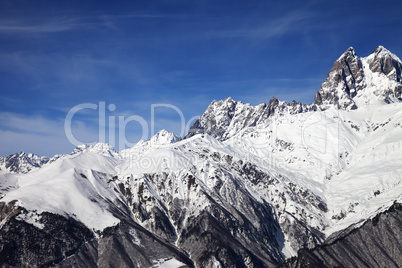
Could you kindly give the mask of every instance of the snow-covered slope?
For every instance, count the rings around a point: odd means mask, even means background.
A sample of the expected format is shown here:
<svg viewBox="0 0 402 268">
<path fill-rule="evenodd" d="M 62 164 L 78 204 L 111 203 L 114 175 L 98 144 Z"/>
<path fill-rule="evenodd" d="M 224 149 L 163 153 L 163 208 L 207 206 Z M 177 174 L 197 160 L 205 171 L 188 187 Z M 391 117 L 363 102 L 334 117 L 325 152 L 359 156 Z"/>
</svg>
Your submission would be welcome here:
<svg viewBox="0 0 402 268">
<path fill-rule="evenodd" d="M 288 177 L 293 184 L 305 187 L 324 200 L 327 206 L 327 212 L 319 217 L 323 225 L 319 227 L 327 235 L 374 215 L 381 209 L 389 207 L 395 200 L 402 201 L 402 175 L 401 164 L 402 158 L 399 151 L 402 132 L 402 102 L 386 105 L 373 105 L 350 111 L 338 110 L 332 108 L 324 111 L 299 114 L 283 117 L 279 116 L 270 118 L 266 126 L 261 125 L 252 129 L 247 129 L 223 143 L 236 149 L 238 155 L 246 153 L 244 157 L 260 167 L 269 167 Z M 294 214 L 297 219 L 302 220 L 307 210 L 297 204 L 287 203 L 284 209 Z"/>
<path fill-rule="evenodd" d="M 3 193 L 2 201 L 7 203 L 18 199 L 18 204 L 29 211 L 34 211 L 39 214 L 45 211 L 57 214 L 70 216 L 79 220 L 91 229 L 98 230 L 102 230 L 106 227 L 116 225 L 119 221 L 110 214 L 107 210 L 107 203 L 117 198 L 108 182 L 109 177 L 115 174 L 114 168 L 118 163 L 117 159 L 97 154 L 89 153 L 82 153 L 64 157 L 56 161 L 52 164 L 31 172 L 23 176 L 20 174 L 15 182 L 15 190 Z"/>
<path fill-rule="evenodd" d="M 295 102 L 288 103 L 272 98 L 267 105 L 252 106 L 230 98 L 220 101 L 213 101 L 202 116 L 197 120 L 183 140 L 164 129 L 147 141 L 141 141 L 128 150 L 117 152 L 107 144 L 85 145 L 77 147 L 71 155 L 65 155 L 26 174 L 5 173 L 0 176 L 0 217 L 1 223 L 0 238 L 8 237 L 11 222 L 20 224 L 24 228 L 46 231 L 53 225 L 46 218 L 54 217 L 82 224 L 78 229 L 88 231 L 94 242 L 87 243 L 69 258 L 61 257 L 61 262 L 68 266 L 86 259 L 97 263 L 97 258 L 107 258 L 103 245 L 107 245 L 113 252 L 132 252 L 144 257 L 140 264 L 146 266 L 172 264 L 205 267 L 276 266 L 302 248 L 312 248 L 322 243 L 329 237 L 350 226 L 358 226 L 389 208 L 395 202 L 402 202 L 402 156 L 400 152 L 402 139 L 401 64 L 399 59 L 383 47 L 378 47 L 369 57 L 359 58 L 353 48 L 349 48 L 336 62 L 316 95 L 315 102 L 308 105 Z M 152 242 L 157 244 L 158 252 L 144 252 L 141 248 Z M 131 265 L 130 253 L 119 257 L 123 265 Z"/>
<path fill-rule="evenodd" d="M 38 169 L 45 165 L 52 163 L 60 158 L 68 156 L 63 154 L 58 154 L 50 158 L 45 156 L 39 156 L 35 154 L 29 153 L 21 152 L 19 153 L 12 154 L 6 157 L 0 157 L 0 174 L 9 173 L 25 174 Z M 121 155 L 115 151 L 113 147 L 107 144 L 103 143 L 96 143 L 98 144 L 90 145 L 84 144 L 76 147 L 70 155 L 78 154 L 82 152 L 89 152 L 97 154 L 119 158 L 121 158 Z"/>
</svg>

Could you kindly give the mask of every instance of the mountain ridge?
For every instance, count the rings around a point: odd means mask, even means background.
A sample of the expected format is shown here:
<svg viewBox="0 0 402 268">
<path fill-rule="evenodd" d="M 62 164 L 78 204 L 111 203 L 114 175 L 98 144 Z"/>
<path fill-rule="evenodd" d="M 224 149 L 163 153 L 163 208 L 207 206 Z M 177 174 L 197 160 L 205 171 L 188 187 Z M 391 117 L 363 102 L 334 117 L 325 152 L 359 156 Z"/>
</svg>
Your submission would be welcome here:
<svg viewBox="0 0 402 268">
<path fill-rule="evenodd" d="M 278 99 L 273 97 L 269 100 L 268 104 L 264 103 L 254 106 L 248 103 L 244 104 L 243 102 L 234 100 L 230 97 L 219 101 L 213 100 L 204 113 L 193 123 L 188 132 L 183 138 L 188 138 L 194 135 L 202 133 L 206 133 L 221 140 L 226 140 L 242 129 L 254 126 L 262 122 L 275 113 L 286 113 L 293 114 L 327 109 L 331 106 L 335 106 L 339 109 L 357 109 L 356 103 L 352 98 L 356 97 L 358 92 L 368 87 L 367 82 L 362 80 L 365 78 L 363 61 L 367 61 L 368 68 L 375 73 L 382 74 L 397 83 L 389 85 L 395 88 L 391 88 L 382 89 L 382 100 L 387 103 L 402 101 L 402 62 L 399 58 L 384 47 L 379 45 L 370 55 L 364 58 L 358 57 L 354 48 L 350 47 L 336 60 L 326 79 L 322 84 L 320 90 L 317 91 L 314 100 L 311 104 L 304 104 L 294 100 L 290 103 Z M 162 130 L 146 141 L 141 140 L 134 146 L 150 146 L 145 144 L 154 144 L 158 143 L 155 139 L 162 133 L 170 136 L 172 142 L 180 140 L 180 138 L 166 130 Z M 106 144 L 99 143 L 92 145 L 79 145 L 72 153 L 82 150 L 91 150 L 95 146 L 110 146 Z M 25 173 L 32 169 L 37 168 L 43 164 L 34 163 L 31 167 L 27 168 L 21 173 Z M 342 96 L 339 96 L 333 89 L 339 86 L 342 87 Z M 5 163 L 10 155 L 6 157 L 0 157 L 0 162 Z M 111 154 L 118 153 L 112 148 L 108 148 Z M 19 168 L 13 168 L 10 172 L 15 172 Z M 58 154 L 51 158 L 51 159 L 61 157 Z M 123 154 L 127 154 L 129 148 L 124 150 Z M 224 128 L 232 128 L 230 133 Z M 340 99 L 343 99 L 343 104 L 338 103 Z M 30 162 L 35 161 L 31 156 Z M 45 159 L 41 162 L 47 163 Z"/>
<path fill-rule="evenodd" d="M 18 233 L 34 234 L 42 248 L 57 225 L 64 227 L 67 221 L 84 235 L 73 238 L 70 231 L 59 228 L 56 234 L 58 243 L 65 245 L 71 242 L 72 248 L 60 247 L 61 253 L 40 251 L 45 259 L 57 267 L 84 266 L 89 263 L 94 267 L 111 264 L 108 260 L 114 253 L 118 264 L 132 266 L 155 266 L 170 262 L 178 266 L 217 267 L 275 267 L 304 250 L 313 250 L 335 235 L 347 239 L 349 227 L 357 230 L 368 219 L 372 219 L 402 200 L 402 159 L 400 155 L 402 128 L 402 104 L 396 96 L 393 86 L 399 85 L 397 71 L 393 71 L 386 59 L 390 54 L 380 47 L 371 58 L 363 60 L 350 48 L 338 59 L 320 90 L 324 91 L 332 86 L 332 94 L 323 97 L 322 104 L 285 103 L 273 97 L 268 104 L 253 106 L 228 98 L 222 101 L 213 101 L 198 121 L 198 125 L 182 140 L 164 129 L 147 141 L 141 141 L 131 148 L 118 153 L 107 144 L 84 145 L 50 163 L 24 174 L 0 173 L 0 241 L 5 241 L 0 254 L 11 256 L 4 259 L 4 265 L 24 265 L 24 258 L 35 253 L 30 245 L 34 237 L 27 235 L 18 246 L 12 243 Z M 372 62 L 378 60 L 380 72 L 366 71 Z M 144 247 L 153 244 L 155 251 L 145 252 Z M 40 258 L 34 257 L 35 262 L 41 266 Z"/>
<path fill-rule="evenodd" d="M 229 132 L 236 133 L 241 129 L 254 126 L 262 122 L 271 116 L 276 113 L 287 114 L 301 113 L 320 110 L 324 110 L 334 107 L 347 110 L 352 109 L 357 109 L 358 106 L 364 106 L 370 103 L 381 102 L 389 103 L 402 101 L 402 85 L 400 77 L 402 70 L 402 63 L 400 59 L 382 46 L 378 46 L 367 58 L 359 58 L 356 53 L 353 47 L 348 48 L 335 62 L 327 77 L 316 94 L 314 100 L 311 104 L 305 104 L 294 101 L 290 103 L 285 102 L 272 97 L 269 102 L 268 105 L 264 103 L 254 106 L 240 102 L 238 106 L 236 101 L 229 97 L 222 101 L 213 101 L 202 115 L 193 123 L 184 139 L 196 134 L 206 133 L 221 140 L 225 140 L 234 135 Z M 243 126 L 239 126 L 238 122 L 242 122 Z M 219 122 L 215 122 L 217 117 Z M 376 87 L 382 87 L 377 90 Z"/>
</svg>

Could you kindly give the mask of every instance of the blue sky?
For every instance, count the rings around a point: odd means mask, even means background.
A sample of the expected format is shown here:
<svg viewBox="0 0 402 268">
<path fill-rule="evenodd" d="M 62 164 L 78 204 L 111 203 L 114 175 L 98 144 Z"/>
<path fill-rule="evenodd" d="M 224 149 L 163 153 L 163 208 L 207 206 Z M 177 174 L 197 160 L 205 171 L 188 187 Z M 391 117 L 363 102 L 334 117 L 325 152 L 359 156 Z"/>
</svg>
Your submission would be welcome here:
<svg viewBox="0 0 402 268">
<path fill-rule="evenodd" d="M 59 153 L 69 153 L 75 146 L 68 141 L 64 129 L 66 115 L 72 107 L 84 103 L 114 105 L 114 111 L 106 110 L 107 122 L 134 115 L 143 118 L 148 126 L 151 120 L 151 104 L 170 104 L 181 110 L 187 122 L 204 111 L 212 100 L 224 99 L 228 97 L 255 105 L 269 100 L 273 96 L 286 101 L 294 100 L 310 103 L 336 59 L 351 45 L 355 48 L 359 56 L 367 56 L 380 44 L 402 57 L 402 1 L 396 1 L 179 1 L 102 1 L 40 1 L 0 0 L 0 155 L 4 156 L 21 150 L 49 156 Z M 119 129 L 109 125 L 99 126 L 98 119 L 99 109 L 82 109 L 73 116 L 72 132 L 77 140 L 88 143 L 98 140 L 98 127 L 109 129 L 118 137 Z M 163 128 L 180 135 L 180 116 L 174 109 L 160 107 L 154 110 L 155 132 Z M 142 135 L 142 127 L 138 120 L 126 125 L 124 136 L 134 144 Z M 119 144 L 107 136 L 110 143 Z M 154 130 L 148 129 L 148 136 Z"/>
</svg>

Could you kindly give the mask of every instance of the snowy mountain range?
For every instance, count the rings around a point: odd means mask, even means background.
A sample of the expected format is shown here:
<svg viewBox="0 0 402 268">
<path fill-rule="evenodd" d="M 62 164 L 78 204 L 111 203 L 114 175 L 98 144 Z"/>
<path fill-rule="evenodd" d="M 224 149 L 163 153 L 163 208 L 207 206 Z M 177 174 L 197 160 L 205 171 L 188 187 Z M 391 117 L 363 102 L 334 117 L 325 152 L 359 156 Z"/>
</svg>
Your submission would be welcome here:
<svg viewBox="0 0 402 268">
<path fill-rule="evenodd" d="M 279 266 L 292 267 L 354 266 L 359 267 L 397 267 L 402 265 L 402 207 L 402 156 L 400 152 L 402 139 L 402 64 L 400 59 L 380 45 L 370 56 L 361 59 L 351 47 L 337 59 L 311 104 L 289 103 L 273 98 L 268 102 L 255 106 L 230 99 L 212 102 L 183 139 L 163 130 L 147 141 L 140 141 L 134 147 L 118 152 L 106 144 L 80 145 L 69 155 L 58 155 L 50 159 L 22 152 L 0 159 L 0 262 L 5 266 L 107 267 L 113 266 L 144 267 L 271 267 Z"/>
</svg>

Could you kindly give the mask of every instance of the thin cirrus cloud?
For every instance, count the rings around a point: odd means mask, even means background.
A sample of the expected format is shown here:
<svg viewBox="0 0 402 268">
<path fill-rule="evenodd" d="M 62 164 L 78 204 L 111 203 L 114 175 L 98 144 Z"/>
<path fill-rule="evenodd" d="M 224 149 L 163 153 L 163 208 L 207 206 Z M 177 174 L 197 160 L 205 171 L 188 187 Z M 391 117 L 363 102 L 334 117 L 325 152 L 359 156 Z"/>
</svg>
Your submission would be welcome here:
<svg viewBox="0 0 402 268">
<path fill-rule="evenodd" d="M 7 34 L 32 34 L 51 33 L 62 32 L 72 30 L 83 26 L 88 24 L 81 21 L 73 18 L 67 18 L 69 19 L 64 19 L 50 20 L 44 23 L 35 23 L 19 21 L 11 20 L 4 20 L 0 21 L 0 33 Z"/>
<path fill-rule="evenodd" d="M 7 34 L 45 34 L 58 33 L 67 31 L 92 29 L 101 27 L 105 27 L 116 30 L 119 30 L 116 25 L 128 19 L 152 19 L 165 17 L 165 16 L 150 14 L 123 14 L 121 15 L 96 15 L 78 16 L 70 17 L 66 16 L 61 18 L 55 18 L 47 17 L 45 22 L 40 22 L 30 21 L 29 18 L 24 20 L 6 19 L 0 20 L 0 33 Z"/>
<path fill-rule="evenodd" d="M 0 129 L 4 131 L 13 131 L 27 134 L 31 134 L 42 135 L 48 137 L 55 136 L 59 136 L 65 132 L 64 127 L 64 118 L 51 119 L 41 116 L 36 115 L 28 116 L 16 113 L 8 112 L 0 112 Z M 72 127 L 80 133 L 84 133 L 86 138 L 93 136 L 93 134 L 98 132 L 93 131 L 82 121 L 78 120 L 74 120 Z"/>
<path fill-rule="evenodd" d="M 211 38 L 243 38 L 266 39 L 276 37 L 288 34 L 292 32 L 296 31 L 302 27 L 305 29 L 313 26 L 311 21 L 316 15 L 314 12 L 298 11 L 295 12 L 291 12 L 283 16 L 276 19 L 271 20 L 267 23 L 262 25 L 261 24 L 255 25 L 250 24 L 248 25 L 244 25 L 238 29 L 232 29 L 221 31 L 212 31 L 206 35 Z"/>
<path fill-rule="evenodd" d="M 26 133 L 34 133 L 48 136 L 57 135 L 59 134 L 59 130 L 63 125 L 59 122 L 54 120 L 50 120 L 46 118 L 38 116 L 28 116 L 15 113 L 7 112 L 0 112 L 0 121 L 1 129 L 6 130 L 11 130 L 20 131 Z"/>
<path fill-rule="evenodd" d="M 28 78 L 29 82 L 25 90 L 36 90 L 48 94 L 46 98 L 68 95 L 70 100 L 73 96 L 70 95 L 74 92 L 78 94 L 83 93 L 83 88 L 85 88 L 85 92 L 93 92 L 102 87 L 104 82 L 107 78 L 106 74 L 112 71 L 122 73 L 126 72 L 131 69 L 131 78 L 135 75 L 134 67 L 126 68 L 118 64 L 118 61 L 110 58 L 95 58 L 90 55 L 84 54 L 70 56 L 59 53 L 45 54 L 47 53 L 35 53 L 23 51 L 17 51 L 10 53 L 0 53 L 0 71 L 16 76 Z M 143 77 L 139 74 L 138 77 Z"/>
<path fill-rule="evenodd" d="M 60 148 L 60 153 L 69 153 L 75 146 L 67 139 L 64 127 L 64 118 L 51 119 L 41 116 L 27 116 L 22 114 L 7 112 L 0 112 L 0 134 L 1 138 L 0 147 L 0 155 L 6 155 L 14 151 L 25 151 L 30 152 L 32 151 L 40 155 L 46 155 L 50 156 L 54 155 L 54 147 Z M 72 134 L 83 143 L 88 143 L 96 141 L 98 134 L 98 130 L 88 126 L 85 122 L 78 120 L 74 120 L 72 126 Z"/>
</svg>

